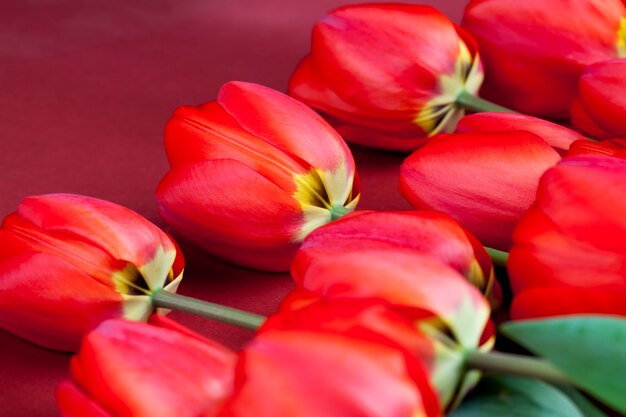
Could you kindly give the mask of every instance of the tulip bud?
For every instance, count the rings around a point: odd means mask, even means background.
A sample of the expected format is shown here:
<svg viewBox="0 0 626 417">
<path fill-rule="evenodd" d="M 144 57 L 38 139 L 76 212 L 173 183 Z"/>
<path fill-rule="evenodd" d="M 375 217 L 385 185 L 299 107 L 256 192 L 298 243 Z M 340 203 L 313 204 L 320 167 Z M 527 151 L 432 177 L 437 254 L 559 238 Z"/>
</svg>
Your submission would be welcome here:
<svg viewBox="0 0 626 417">
<path fill-rule="evenodd" d="M 571 115 L 573 123 L 580 129 L 594 136 L 605 138 L 626 137 L 626 128 L 623 123 L 626 118 L 626 60 L 621 59 L 596 64 L 588 67 L 581 76 L 578 85 L 578 98 L 572 109 Z"/>
<path fill-rule="evenodd" d="M 440 415 L 438 399 L 430 383 L 426 363 L 434 354 L 433 344 L 401 317 L 396 315 L 383 304 L 374 300 L 355 302 L 320 302 L 297 311 L 284 311 L 270 317 L 253 340 L 243 351 L 238 362 L 233 399 L 225 406 L 222 417 L 292 417 L 343 416 L 377 417 L 394 415 L 435 417 Z M 409 350 L 422 353 L 424 360 Z"/>
<path fill-rule="evenodd" d="M 196 107 L 180 107 L 166 126 L 165 145 L 171 169 L 158 186 L 157 198 L 161 215 L 179 232 L 210 252 L 235 263 L 255 268 L 276 271 L 287 270 L 301 240 L 314 229 L 354 209 L 359 199 L 358 182 L 351 153 L 339 135 L 313 111 L 295 100 L 268 88 L 249 83 L 231 82 L 223 86 L 216 101 Z"/>
<path fill-rule="evenodd" d="M 413 211 L 379 212 L 357 211 L 336 222 L 323 226 L 307 236 L 299 250 L 292 266 L 293 276 L 300 276 L 315 262 L 332 257 L 341 252 L 374 249 L 395 249 L 401 251 L 414 251 L 419 254 L 429 255 L 456 270 L 489 298 L 496 285 L 495 303 L 499 303 L 500 289 L 496 281 L 492 264 L 488 254 L 478 241 L 449 216 L 442 213 L 427 211 Z"/>
<path fill-rule="evenodd" d="M 560 160 L 559 154 L 547 143 L 538 136 L 526 131 L 461 133 L 434 137 L 431 142 L 408 157 L 402 164 L 399 187 L 402 194 L 414 208 L 441 211 L 450 215 L 480 240 L 486 246 L 506 251 L 511 246 L 511 235 L 515 225 L 534 200 L 536 189 L 541 175 Z"/>
<path fill-rule="evenodd" d="M 620 0 L 554 0 L 532 1 L 502 0 L 472 0 L 466 8 L 462 25 L 476 40 L 485 64 L 486 80 L 481 92 L 486 98 L 524 113 L 553 118 L 568 117 L 571 104 L 575 100 L 578 80 L 586 66 L 617 57 L 626 57 L 626 9 Z"/>
<path fill-rule="evenodd" d="M 534 205 L 519 223 L 514 234 L 514 245 L 510 253 L 508 265 L 511 287 L 518 300 L 514 301 L 513 318 L 538 316 L 549 311 L 551 315 L 561 313 L 604 313 L 608 311 L 624 313 L 624 301 L 626 297 L 626 265 L 624 261 L 626 250 L 626 225 L 623 214 L 626 210 L 626 160 L 607 156 L 592 155 L 565 158 L 561 163 L 547 172 L 541 180 Z M 557 289 L 551 293 L 558 296 L 553 300 L 546 297 L 552 289 Z M 589 291 L 589 302 L 585 301 L 584 291 Z M 552 305 L 546 308 L 547 301 Z"/>
<path fill-rule="evenodd" d="M 138 214 L 116 204 L 89 197 L 67 194 L 51 194 L 25 198 L 16 211 L 5 218 L 0 229 L 0 326 L 17 335 L 45 347 L 62 350 L 74 350 L 78 347 L 81 337 L 105 319 L 120 317 L 133 320 L 146 320 L 154 310 L 150 298 L 151 293 L 156 290 L 175 292 L 181 280 L 184 264 L 181 253 L 170 237 Z"/>
<path fill-rule="evenodd" d="M 328 116 L 329 120 L 347 141 L 377 148 L 406 151 L 415 149 L 427 141 L 427 137 L 442 132 L 452 131 L 464 111 L 456 102 L 461 94 L 476 95 L 483 80 L 482 67 L 474 41 L 466 33 L 438 11 L 430 6 L 390 4 L 346 5 L 334 10 L 316 24 L 313 30 L 311 52 L 297 67 L 290 81 L 289 94 Z"/>
<path fill-rule="evenodd" d="M 61 383 L 57 389 L 57 403 L 63 417 L 82 417 L 87 416 L 118 417 L 131 415 L 135 417 L 194 417 L 198 416 L 209 417 L 217 416 L 225 400 L 231 395 L 236 355 L 226 348 L 164 318 L 156 318 L 152 325 L 116 320 L 110 320 L 103 323 L 84 338 L 79 352 L 71 361 L 71 379 Z"/>
</svg>

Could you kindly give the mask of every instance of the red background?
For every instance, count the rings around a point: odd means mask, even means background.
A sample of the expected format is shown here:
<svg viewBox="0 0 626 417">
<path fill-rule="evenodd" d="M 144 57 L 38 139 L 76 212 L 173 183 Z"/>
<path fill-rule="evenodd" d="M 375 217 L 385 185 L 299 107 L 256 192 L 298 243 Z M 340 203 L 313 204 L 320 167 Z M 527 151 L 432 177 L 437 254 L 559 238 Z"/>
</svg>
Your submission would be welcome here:
<svg viewBox="0 0 626 417">
<path fill-rule="evenodd" d="M 177 106 L 213 100 L 221 84 L 231 80 L 252 81 L 284 91 L 291 71 L 308 49 L 311 26 L 327 11 L 339 5 L 356 2 L 324 0 L 308 1 L 270 0 L 132 0 L 84 1 L 76 0 L 0 1 L 0 217 L 12 212 L 25 196 L 55 192 L 79 193 L 113 201 L 137 211 L 167 231 L 172 232 L 157 215 L 154 188 L 168 168 L 162 145 L 163 126 Z M 0 416 L 57 416 L 53 393 L 56 385 L 68 375 L 69 355 L 42 349 L 0 329 Z M 188 265 L 179 292 L 262 314 L 272 313 L 292 286 L 289 275 L 256 272 L 227 264 L 198 249 L 173 232 L 183 249 Z M 398 167 L 405 155 L 352 147 L 363 186 L 361 209 L 404 209 L 409 207 L 397 192 Z M 251 337 L 251 332 L 174 312 L 171 317 L 233 348 L 239 348 Z M 458 23 L 465 0 L 429 1 Z"/>
</svg>

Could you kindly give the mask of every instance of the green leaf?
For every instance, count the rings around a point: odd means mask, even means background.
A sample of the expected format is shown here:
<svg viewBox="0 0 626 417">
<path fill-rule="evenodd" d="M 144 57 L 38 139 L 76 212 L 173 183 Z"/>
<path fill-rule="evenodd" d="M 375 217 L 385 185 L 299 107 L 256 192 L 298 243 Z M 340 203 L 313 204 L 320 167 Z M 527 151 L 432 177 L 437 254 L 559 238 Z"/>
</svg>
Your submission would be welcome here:
<svg viewBox="0 0 626 417">
<path fill-rule="evenodd" d="M 558 389 L 563 393 L 568 396 L 571 401 L 576 405 L 585 417 L 608 417 L 607 415 L 595 406 L 595 405 L 576 389 L 570 386 L 558 386 Z"/>
<path fill-rule="evenodd" d="M 499 327 L 502 333 L 534 353 L 544 357 L 565 374 L 579 387 L 611 407 L 622 413 L 626 413 L 626 319 L 603 316 L 569 316 L 556 319 L 531 320 L 507 323 Z"/>
<path fill-rule="evenodd" d="M 554 387 L 538 380 L 511 376 L 485 377 L 472 394 L 453 412 L 448 416 L 456 417 L 585 417 L 569 398 Z"/>
</svg>

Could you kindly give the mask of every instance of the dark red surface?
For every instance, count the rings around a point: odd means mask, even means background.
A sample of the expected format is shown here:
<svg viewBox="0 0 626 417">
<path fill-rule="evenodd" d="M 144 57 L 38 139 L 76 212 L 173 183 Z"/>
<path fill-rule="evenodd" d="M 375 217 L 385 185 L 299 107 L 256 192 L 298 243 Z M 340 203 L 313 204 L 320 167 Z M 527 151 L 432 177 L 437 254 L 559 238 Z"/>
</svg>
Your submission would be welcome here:
<svg viewBox="0 0 626 417">
<path fill-rule="evenodd" d="M 157 214 L 153 191 L 168 167 L 162 145 L 162 128 L 174 109 L 181 104 L 196 104 L 213 99 L 221 84 L 230 80 L 254 81 L 283 91 L 293 67 L 308 50 L 310 28 L 325 12 L 337 6 L 356 1 L 222 0 L 153 0 L 131 1 L 27 0 L 0 3 L 0 216 L 10 213 L 25 196 L 53 192 L 81 193 L 116 202 L 135 210 L 171 233 Z M 57 383 L 67 376 L 70 356 L 37 347 L 0 329 L 0 417 L 57 416 L 53 393 Z M 262 314 L 270 314 L 293 285 L 288 274 L 263 273 L 240 268 L 217 260 L 174 234 L 185 254 L 188 266 L 179 292 Z M 398 169 L 404 155 L 352 147 L 363 184 L 361 209 L 404 209 L 409 207 L 397 192 Z M 239 348 L 252 336 L 248 331 L 173 312 L 172 318 L 233 348 Z M 465 0 L 428 0 L 458 23 Z"/>
</svg>

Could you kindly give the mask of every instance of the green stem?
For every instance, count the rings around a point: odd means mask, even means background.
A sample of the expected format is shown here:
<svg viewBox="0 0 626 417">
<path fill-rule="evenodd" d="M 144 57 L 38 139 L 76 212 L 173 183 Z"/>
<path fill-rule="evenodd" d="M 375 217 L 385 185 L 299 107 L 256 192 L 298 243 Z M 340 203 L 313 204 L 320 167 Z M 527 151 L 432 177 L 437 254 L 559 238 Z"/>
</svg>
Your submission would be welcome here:
<svg viewBox="0 0 626 417">
<path fill-rule="evenodd" d="M 508 353 L 471 351 L 467 353 L 466 359 L 466 363 L 469 368 L 496 373 L 512 375 L 540 379 L 548 383 L 559 384 L 573 385 L 573 383 L 569 378 L 548 362 L 542 359 Z"/>
<path fill-rule="evenodd" d="M 514 113 L 518 113 L 515 111 L 483 99 L 475 95 L 473 95 L 464 90 L 456 97 L 456 104 L 466 109 L 470 110 L 474 112 L 495 112 Z"/>
<path fill-rule="evenodd" d="M 151 294 L 151 298 L 153 306 L 181 311 L 237 326 L 251 330 L 256 330 L 265 321 L 265 317 L 259 315 L 193 298 L 171 293 L 161 289 L 155 291 Z"/>
<path fill-rule="evenodd" d="M 338 219 L 344 215 L 352 211 L 352 209 L 347 208 L 341 205 L 333 205 L 330 209 L 331 221 L 337 220 Z"/>
<path fill-rule="evenodd" d="M 493 263 L 495 265 L 503 267 L 506 267 L 508 259 L 509 253 L 491 248 L 488 247 L 484 247 L 484 248 L 490 256 Z"/>
<path fill-rule="evenodd" d="M 572 385 L 572 381 L 549 363 L 545 360 L 519 355 L 495 352 L 470 351 L 466 355 L 466 363 L 469 368 L 485 371 L 540 379 L 550 383 Z M 267 318 L 260 315 L 168 292 L 161 289 L 153 292 L 151 298 L 153 306 L 177 310 L 205 317 L 251 330 L 257 330 Z"/>
</svg>

